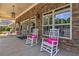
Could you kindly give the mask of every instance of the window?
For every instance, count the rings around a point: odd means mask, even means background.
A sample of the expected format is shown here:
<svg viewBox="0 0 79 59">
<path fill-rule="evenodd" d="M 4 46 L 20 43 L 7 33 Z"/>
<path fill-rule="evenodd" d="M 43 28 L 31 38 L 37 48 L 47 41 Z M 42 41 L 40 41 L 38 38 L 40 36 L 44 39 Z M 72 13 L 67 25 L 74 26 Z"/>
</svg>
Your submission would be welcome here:
<svg viewBox="0 0 79 59">
<path fill-rule="evenodd" d="M 68 11 L 64 11 L 59 13 L 56 13 L 54 18 L 55 20 L 55 24 L 69 24 L 70 23 L 70 19 L 71 13 L 68 9 Z"/>
<path fill-rule="evenodd" d="M 45 14 L 47 15 L 43 15 L 43 33 L 44 35 L 48 35 L 49 33 L 49 31 L 52 27 L 52 14 Z"/>
<path fill-rule="evenodd" d="M 72 37 L 72 19 L 70 18 L 72 18 L 71 5 L 69 3 L 68 5 L 58 8 L 53 11 L 51 15 L 50 14 L 44 15 L 43 16 L 43 26 L 42 24 L 43 29 L 43 33 L 44 35 L 48 35 L 49 31 L 51 28 L 55 28 L 59 29 L 60 34 L 60 38 L 62 38 L 71 39 Z"/>
<path fill-rule="evenodd" d="M 70 38 L 70 22 L 71 18 L 70 20 L 71 16 L 71 11 L 69 10 L 63 10 L 65 11 L 61 10 L 64 12 L 57 11 L 59 12 L 54 15 L 55 27 L 56 28 L 60 30 L 59 33 L 60 31 L 60 37 L 65 37 Z"/>
<path fill-rule="evenodd" d="M 29 34 L 28 33 L 28 29 L 29 23 L 29 19 L 28 19 L 26 20 L 25 20 L 21 23 L 22 29 L 21 31 L 23 35 Z"/>
</svg>

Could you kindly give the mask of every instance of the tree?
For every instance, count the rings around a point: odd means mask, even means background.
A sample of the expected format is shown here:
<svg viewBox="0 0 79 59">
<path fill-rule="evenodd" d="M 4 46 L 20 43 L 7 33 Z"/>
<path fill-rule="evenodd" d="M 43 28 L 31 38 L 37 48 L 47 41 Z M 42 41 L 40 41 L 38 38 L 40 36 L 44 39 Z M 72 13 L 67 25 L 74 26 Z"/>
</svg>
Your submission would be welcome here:
<svg viewBox="0 0 79 59">
<path fill-rule="evenodd" d="M 5 30 L 6 31 L 10 31 L 11 28 L 7 26 Z"/>
</svg>

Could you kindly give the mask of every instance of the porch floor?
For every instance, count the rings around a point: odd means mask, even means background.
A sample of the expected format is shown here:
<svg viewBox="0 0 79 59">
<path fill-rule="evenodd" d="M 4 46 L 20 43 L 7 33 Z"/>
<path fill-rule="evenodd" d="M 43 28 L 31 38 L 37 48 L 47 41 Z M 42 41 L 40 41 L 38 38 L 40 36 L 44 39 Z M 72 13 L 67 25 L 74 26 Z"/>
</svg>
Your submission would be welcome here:
<svg viewBox="0 0 79 59">
<path fill-rule="evenodd" d="M 0 37 L 0 56 L 49 56 L 50 54 L 44 51 L 42 52 L 40 52 L 40 45 L 37 45 L 32 47 L 28 45 L 25 45 L 25 40 L 21 40 L 17 38 L 14 36 L 8 36 L 6 37 Z M 72 52 L 61 49 L 60 50 L 56 56 L 78 56 L 79 54 L 79 52 L 75 51 Z"/>
</svg>

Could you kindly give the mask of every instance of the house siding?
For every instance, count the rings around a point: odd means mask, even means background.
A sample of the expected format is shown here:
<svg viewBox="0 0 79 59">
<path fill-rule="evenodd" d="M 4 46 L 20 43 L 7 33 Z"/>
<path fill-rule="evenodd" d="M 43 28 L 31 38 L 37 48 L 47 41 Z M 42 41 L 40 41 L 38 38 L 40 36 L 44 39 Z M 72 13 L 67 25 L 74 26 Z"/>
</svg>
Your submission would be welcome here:
<svg viewBox="0 0 79 59">
<path fill-rule="evenodd" d="M 31 17 L 36 16 L 36 26 L 39 30 L 39 35 L 41 40 L 42 30 L 42 14 L 45 12 L 49 12 L 47 11 L 52 10 L 59 7 L 66 5 L 68 3 L 40 3 L 25 13 L 21 16 L 16 19 L 16 22 L 20 22 L 27 19 L 31 19 Z M 72 39 L 71 40 L 65 39 L 60 39 L 60 41 L 62 44 L 62 48 L 65 49 L 74 51 L 74 49 L 79 49 L 79 25 L 78 27 L 79 21 L 79 4 L 78 3 L 74 3 L 73 5 L 72 3 Z"/>
</svg>

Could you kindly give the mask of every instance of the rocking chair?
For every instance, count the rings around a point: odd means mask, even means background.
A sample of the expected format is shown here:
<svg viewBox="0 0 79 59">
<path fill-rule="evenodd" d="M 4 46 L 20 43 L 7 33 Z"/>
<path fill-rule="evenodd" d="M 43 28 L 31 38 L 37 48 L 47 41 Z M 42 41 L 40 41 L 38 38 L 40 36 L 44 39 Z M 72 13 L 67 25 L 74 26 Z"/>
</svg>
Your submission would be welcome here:
<svg viewBox="0 0 79 59">
<path fill-rule="evenodd" d="M 52 56 L 56 55 L 59 50 L 58 46 L 59 44 L 59 30 L 57 29 L 50 29 L 49 34 L 49 38 L 46 38 L 46 41 L 44 37 L 42 40 L 41 49 L 39 50 L 43 51 L 43 50 L 51 54 L 51 56 L 54 55 Z"/>
<path fill-rule="evenodd" d="M 37 45 L 38 33 L 38 29 L 34 28 L 36 29 L 33 29 L 33 31 L 31 35 L 27 35 L 26 44 L 29 44 L 30 43 L 32 47 L 34 45 L 34 41 Z"/>
</svg>

